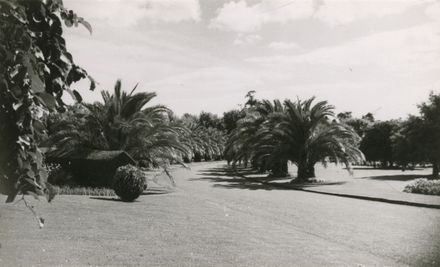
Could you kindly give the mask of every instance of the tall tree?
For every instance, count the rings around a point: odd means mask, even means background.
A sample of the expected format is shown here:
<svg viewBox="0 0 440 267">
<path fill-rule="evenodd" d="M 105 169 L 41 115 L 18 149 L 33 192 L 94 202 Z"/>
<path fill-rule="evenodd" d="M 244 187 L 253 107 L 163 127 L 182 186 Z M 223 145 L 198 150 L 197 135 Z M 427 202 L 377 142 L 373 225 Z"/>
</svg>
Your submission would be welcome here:
<svg viewBox="0 0 440 267">
<path fill-rule="evenodd" d="M 229 110 L 231 111 L 224 112 L 223 115 L 222 122 L 227 133 L 228 134 L 230 134 L 237 126 L 237 122 L 241 119 L 246 115 L 244 111 L 242 110 Z"/>
<path fill-rule="evenodd" d="M 424 163 L 428 162 L 426 150 L 426 144 L 424 140 L 426 140 L 426 135 L 430 133 L 425 130 L 425 123 L 421 117 L 415 116 L 410 116 L 409 118 L 401 123 L 399 128 L 392 137 L 393 157 L 397 164 L 404 168 L 410 164 L 414 165 L 420 163 Z"/>
<path fill-rule="evenodd" d="M 221 130 L 223 130 L 223 126 L 221 121 L 222 120 L 218 118 L 218 116 L 209 112 L 206 112 L 202 111 L 199 116 L 198 119 L 198 123 L 206 128 L 215 128 Z"/>
<path fill-rule="evenodd" d="M 345 121 L 353 118 L 352 113 L 353 112 L 342 112 L 337 114 L 337 118 L 341 121 Z"/>
<path fill-rule="evenodd" d="M 432 164 L 433 168 L 433 177 L 439 178 L 440 164 L 440 94 L 435 94 L 431 92 L 428 101 L 423 103 L 419 105 L 419 109 L 424 123 L 422 127 L 420 128 L 420 132 L 423 133 L 423 142 L 426 153 L 428 160 Z"/>
<path fill-rule="evenodd" d="M 368 127 L 363 138 L 361 142 L 360 148 L 364 154 L 367 161 L 374 162 L 380 161 L 383 167 L 392 166 L 393 164 L 393 151 L 392 136 L 396 133 L 399 128 L 399 121 L 380 121 L 374 123 Z"/>
</svg>

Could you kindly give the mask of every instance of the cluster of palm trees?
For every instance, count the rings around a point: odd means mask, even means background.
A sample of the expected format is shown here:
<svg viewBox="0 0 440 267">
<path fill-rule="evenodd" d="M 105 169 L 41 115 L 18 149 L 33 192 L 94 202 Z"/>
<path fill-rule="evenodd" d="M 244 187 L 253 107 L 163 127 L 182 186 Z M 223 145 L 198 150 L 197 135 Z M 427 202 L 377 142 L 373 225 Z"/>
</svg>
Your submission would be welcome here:
<svg viewBox="0 0 440 267">
<path fill-rule="evenodd" d="M 122 90 L 121 81 L 117 80 L 113 92 L 101 91 L 103 102 L 96 102 L 92 104 L 82 103 L 67 107 L 67 112 L 51 114 L 47 120 L 49 136 L 44 145 L 56 148 L 52 154 L 66 155 L 86 150 L 121 150 L 126 152 L 138 162 L 140 166 L 154 168 L 167 166 L 172 163 L 179 163 L 222 158 L 225 141 L 224 132 L 214 128 L 206 128 L 198 123 L 197 118 L 190 122 L 174 117 L 170 109 L 162 105 L 149 105 L 150 101 L 157 95 L 151 92 L 136 92 L 137 85 L 128 93 Z"/>
<path fill-rule="evenodd" d="M 363 161 L 363 153 L 358 149 L 360 138 L 351 127 L 339 122 L 334 117 L 333 107 L 324 101 L 315 103 L 314 98 L 303 101 L 299 100 L 295 101 L 286 100 L 283 102 L 276 100 L 272 102 L 267 100 L 257 101 L 247 108 L 245 117 L 239 120 L 236 128 L 230 134 L 226 145 L 225 154 L 226 159 L 234 165 L 240 163 L 245 165 L 250 164 L 261 171 L 268 171 L 275 176 L 286 176 L 288 162 L 295 164 L 298 168 L 297 178 L 295 181 L 304 181 L 315 176 L 314 167 L 316 163 L 339 162 L 343 163 L 349 167 L 350 163 Z"/>
<path fill-rule="evenodd" d="M 223 158 L 223 153 L 225 146 L 226 141 L 226 137 L 224 132 L 216 128 L 210 127 L 206 127 L 202 125 L 196 121 L 190 121 L 182 119 L 181 123 L 188 130 L 184 132 L 180 139 L 185 144 L 188 149 L 188 153 L 185 154 L 183 160 L 187 163 L 194 161 L 195 162 L 199 162 L 203 160 L 207 161 L 212 160 L 218 160 Z"/>
<path fill-rule="evenodd" d="M 49 137 L 46 141 L 47 145 L 53 147 L 60 156 L 84 150 L 121 150 L 126 152 L 138 162 L 140 166 L 155 168 L 167 166 L 172 163 L 182 163 L 226 159 L 234 165 L 240 164 L 249 165 L 261 171 L 268 171 L 275 176 L 286 176 L 288 172 L 287 167 L 289 162 L 298 166 L 297 180 L 302 181 L 315 176 L 314 165 L 318 162 L 341 162 L 347 165 L 363 160 L 363 153 L 358 149 L 360 138 L 351 127 L 334 119 L 333 107 L 324 101 L 315 103 L 314 98 L 304 101 L 256 100 L 246 106 L 240 113 L 245 115 L 236 116 L 236 121 L 228 123 L 209 113 L 203 113 L 199 116 L 187 114 L 178 118 L 164 105 L 148 105 L 157 94 L 148 92 L 136 92 L 136 85 L 129 93 L 122 90 L 119 79 L 112 92 L 102 91 L 103 102 L 96 102 L 92 104 L 77 104 L 67 108 L 67 112 L 52 114 L 47 120 Z M 226 124 L 236 125 L 234 129 L 224 129 Z"/>
</svg>

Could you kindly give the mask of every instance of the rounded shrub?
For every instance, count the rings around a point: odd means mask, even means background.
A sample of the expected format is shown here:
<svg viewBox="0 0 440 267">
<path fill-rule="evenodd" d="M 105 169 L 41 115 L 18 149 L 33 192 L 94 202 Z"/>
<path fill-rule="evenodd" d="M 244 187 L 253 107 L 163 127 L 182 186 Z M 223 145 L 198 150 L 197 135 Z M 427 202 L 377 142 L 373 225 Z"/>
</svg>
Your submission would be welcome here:
<svg viewBox="0 0 440 267">
<path fill-rule="evenodd" d="M 115 192 L 120 198 L 122 201 L 131 202 L 138 198 L 143 191 L 146 187 L 146 183 L 145 178 L 143 172 L 136 167 L 131 165 L 126 165 L 118 168 L 114 176 L 113 183 L 113 188 Z"/>
</svg>

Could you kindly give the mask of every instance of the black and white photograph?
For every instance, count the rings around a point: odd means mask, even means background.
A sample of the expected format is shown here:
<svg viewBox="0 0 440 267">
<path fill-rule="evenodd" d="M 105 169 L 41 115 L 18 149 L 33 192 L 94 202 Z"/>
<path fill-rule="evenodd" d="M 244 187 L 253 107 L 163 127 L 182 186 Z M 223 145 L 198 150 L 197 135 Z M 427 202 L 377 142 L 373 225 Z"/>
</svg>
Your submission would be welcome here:
<svg viewBox="0 0 440 267">
<path fill-rule="evenodd" d="M 157 266 L 161 267 L 286 266 L 440 266 L 440 0 L 0 0 L 0 266 Z"/>
</svg>

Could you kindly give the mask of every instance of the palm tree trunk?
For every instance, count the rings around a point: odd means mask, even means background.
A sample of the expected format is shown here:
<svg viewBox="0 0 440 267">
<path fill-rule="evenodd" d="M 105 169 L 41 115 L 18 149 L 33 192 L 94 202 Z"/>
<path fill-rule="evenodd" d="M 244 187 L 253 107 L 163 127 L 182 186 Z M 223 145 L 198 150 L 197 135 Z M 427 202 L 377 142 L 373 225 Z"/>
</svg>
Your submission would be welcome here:
<svg viewBox="0 0 440 267">
<path fill-rule="evenodd" d="M 439 177 L 439 164 L 440 166 L 439 162 L 432 162 L 433 168 L 432 178 L 434 179 L 438 179 Z"/>
<path fill-rule="evenodd" d="M 271 170 L 273 176 L 276 177 L 286 177 L 288 174 L 288 164 L 287 160 L 282 160 L 273 164 Z"/>
<path fill-rule="evenodd" d="M 202 157 L 200 153 L 196 152 L 195 154 L 194 152 L 194 162 L 201 162 Z"/>
<path fill-rule="evenodd" d="M 296 181 L 307 181 L 307 179 L 315 177 L 315 175 L 314 164 L 308 163 L 300 163 L 302 164 L 298 164 L 297 178 Z"/>
</svg>

